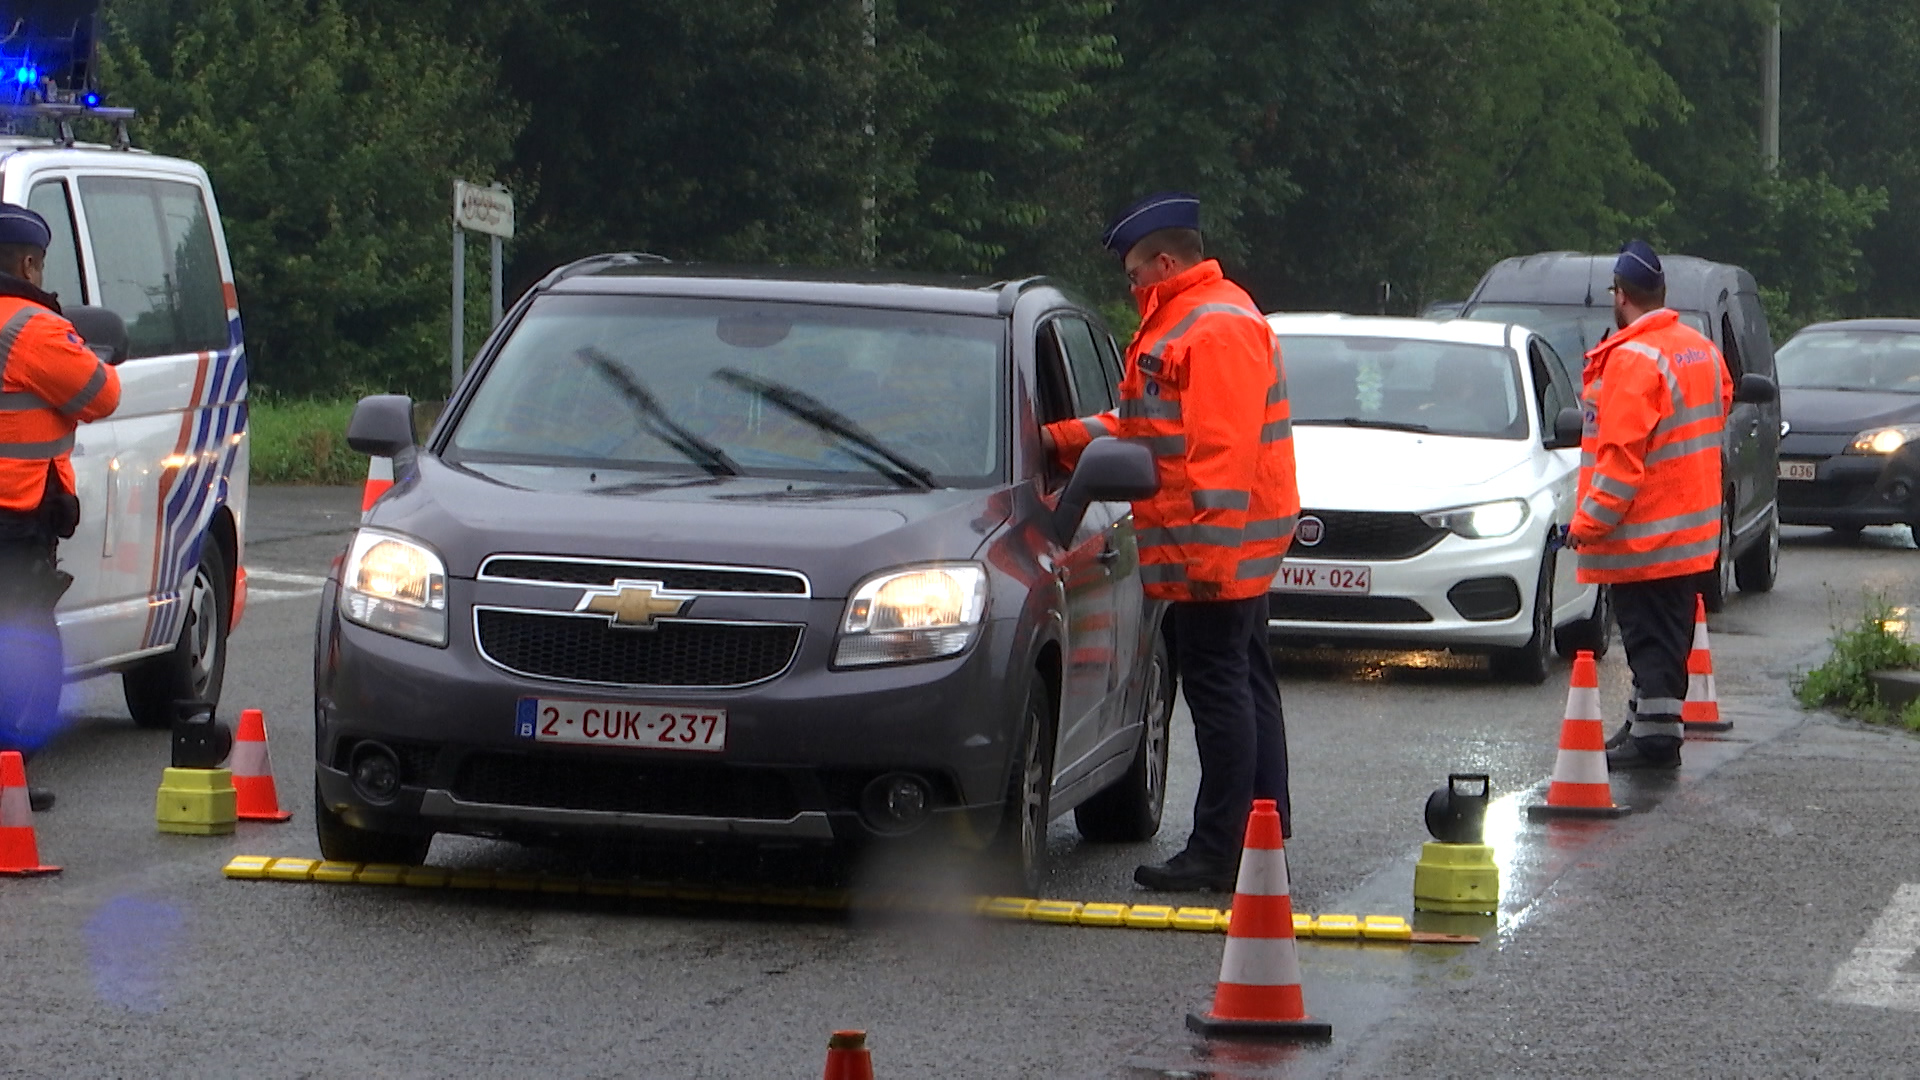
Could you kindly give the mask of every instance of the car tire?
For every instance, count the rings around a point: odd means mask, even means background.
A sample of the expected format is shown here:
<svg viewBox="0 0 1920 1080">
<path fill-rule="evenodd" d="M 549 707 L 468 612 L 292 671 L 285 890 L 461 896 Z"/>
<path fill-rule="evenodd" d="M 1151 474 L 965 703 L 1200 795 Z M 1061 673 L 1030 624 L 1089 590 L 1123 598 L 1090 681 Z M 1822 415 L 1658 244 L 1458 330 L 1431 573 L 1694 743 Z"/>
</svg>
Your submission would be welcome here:
<svg viewBox="0 0 1920 1080">
<path fill-rule="evenodd" d="M 432 834 L 420 836 L 369 831 L 351 826 L 328 807 L 316 780 L 314 796 L 316 832 L 322 857 L 329 861 L 417 866 L 424 864 L 432 841 Z"/>
<path fill-rule="evenodd" d="M 1720 529 L 1719 547 L 1713 567 L 1699 576 L 1699 591 L 1708 612 L 1717 613 L 1724 610 L 1727 600 L 1735 586 L 1735 563 L 1732 551 L 1733 545 L 1731 510 L 1729 506 L 1723 506 Z"/>
<path fill-rule="evenodd" d="M 1024 896 L 1036 896 L 1047 874 L 1047 833 L 1050 822 L 1050 798 L 1052 782 L 1052 698 L 1045 681 L 1037 672 L 1033 675 L 1021 721 L 1017 752 L 1012 763 L 1003 802 L 1002 819 L 989 853 L 995 877 Z"/>
<path fill-rule="evenodd" d="M 1155 634 L 1141 705 L 1142 732 L 1129 769 L 1121 779 L 1075 808 L 1075 824 L 1080 835 L 1089 841 L 1113 843 L 1140 842 L 1153 838 L 1159 831 L 1165 802 L 1174 684 L 1170 658 L 1164 635 Z"/>
<path fill-rule="evenodd" d="M 1581 651 L 1591 652 L 1595 659 L 1605 658 L 1610 646 L 1614 620 L 1612 599 L 1609 586 L 1596 586 L 1597 594 L 1594 608 L 1588 616 L 1557 630 L 1554 637 L 1555 650 L 1563 658 L 1572 659 Z"/>
<path fill-rule="evenodd" d="M 1490 667 L 1494 675 L 1501 680 L 1539 686 L 1545 682 L 1551 669 L 1554 641 L 1552 606 L 1552 586 L 1555 564 L 1554 553 L 1548 552 L 1542 557 L 1533 608 L 1533 632 L 1527 643 L 1519 648 L 1497 650 L 1490 656 Z"/>
<path fill-rule="evenodd" d="M 179 640 L 171 651 L 139 662 L 122 675 L 124 698 L 136 726 L 157 730 L 172 726 L 177 701 L 200 700 L 217 705 L 223 685 L 232 602 L 233 579 L 220 545 L 209 536 L 203 543 L 202 556 L 188 587 L 185 615 Z"/>
<path fill-rule="evenodd" d="M 1741 591 L 1758 593 L 1771 592 L 1777 579 L 1780 547 L 1780 525 L 1777 509 L 1770 512 L 1765 535 L 1744 554 L 1735 560 L 1734 569 L 1736 583 Z"/>
<path fill-rule="evenodd" d="M 1862 535 L 1865 527 L 1857 525 L 1835 525 L 1829 527 L 1837 538 L 1844 542 L 1857 542 Z"/>
</svg>

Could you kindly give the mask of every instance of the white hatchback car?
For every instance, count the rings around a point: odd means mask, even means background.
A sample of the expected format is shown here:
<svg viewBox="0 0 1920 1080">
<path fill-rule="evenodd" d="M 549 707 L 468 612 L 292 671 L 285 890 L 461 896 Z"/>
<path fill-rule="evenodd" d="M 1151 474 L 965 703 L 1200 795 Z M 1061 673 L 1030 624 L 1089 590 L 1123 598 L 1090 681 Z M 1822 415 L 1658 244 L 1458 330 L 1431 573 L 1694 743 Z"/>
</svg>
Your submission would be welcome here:
<svg viewBox="0 0 1920 1080">
<path fill-rule="evenodd" d="M 1554 433 L 1561 409 L 1578 407 L 1578 392 L 1545 339 L 1521 326 L 1478 322 L 1314 315 L 1272 315 L 1287 374 L 1303 510 L 1295 540 L 1270 594 L 1270 636 L 1287 643 L 1466 649 L 1488 653 L 1497 676 L 1536 684 L 1547 678 L 1553 653 L 1606 649 L 1611 613 L 1606 589 L 1576 583 L 1572 558 L 1559 556 L 1551 537 L 1573 517 L 1579 455 L 1577 436 Z"/>
</svg>

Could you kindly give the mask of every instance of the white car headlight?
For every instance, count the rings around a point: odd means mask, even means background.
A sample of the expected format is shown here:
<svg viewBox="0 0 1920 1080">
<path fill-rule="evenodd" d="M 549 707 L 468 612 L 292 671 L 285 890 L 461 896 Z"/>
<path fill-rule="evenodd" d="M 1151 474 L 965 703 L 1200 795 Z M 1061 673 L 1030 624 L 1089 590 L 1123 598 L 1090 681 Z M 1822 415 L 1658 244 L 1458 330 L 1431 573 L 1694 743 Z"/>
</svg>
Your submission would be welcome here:
<svg viewBox="0 0 1920 1080">
<path fill-rule="evenodd" d="M 932 564 L 889 571 L 865 580 L 849 598 L 834 661 L 837 666 L 863 666 L 934 659 L 958 654 L 971 645 L 983 621 L 986 608 L 986 574 L 983 567 L 969 564 Z"/>
<path fill-rule="evenodd" d="M 434 552 L 420 543 L 400 536 L 364 528 L 357 533 L 343 565 L 339 605 L 343 617 L 365 627 L 434 646 L 445 646 L 448 636 L 445 562 Z"/>
<path fill-rule="evenodd" d="M 1433 527 L 1445 529 L 1468 539 L 1488 539 L 1505 537 L 1519 530 L 1528 521 L 1529 511 L 1527 503 L 1520 499 L 1507 499 L 1466 507 L 1423 514 L 1421 519 Z"/>
<path fill-rule="evenodd" d="M 1893 454 L 1909 444 L 1920 440 L 1920 425 L 1897 425 L 1864 431 L 1855 436 L 1847 452 L 1857 454 Z"/>
</svg>

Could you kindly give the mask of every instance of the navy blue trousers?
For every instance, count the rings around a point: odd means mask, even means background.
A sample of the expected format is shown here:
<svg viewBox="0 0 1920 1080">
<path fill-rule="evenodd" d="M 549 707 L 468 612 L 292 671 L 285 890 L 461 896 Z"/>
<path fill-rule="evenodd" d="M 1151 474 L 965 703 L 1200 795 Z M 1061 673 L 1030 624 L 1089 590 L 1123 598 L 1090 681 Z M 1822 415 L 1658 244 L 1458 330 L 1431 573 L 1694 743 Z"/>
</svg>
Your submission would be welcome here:
<svg viewBox="0 0 1920 1080">
<path fill-rule="evenodd" d="M 1173 642 L 1184 692 L 1193 719 L 1201 773 L 1188 852 L 1203 859 L 1238 861 L 1253 799 L 1270 798 L 1277 802 L 1285 833 L 1291 833 L 1288 763 L 1282 706 L 1267 641 L 1268 600 L 1264 595 L 1250 600 L 1177 602 L 1172 606 Z"/>
</svg>

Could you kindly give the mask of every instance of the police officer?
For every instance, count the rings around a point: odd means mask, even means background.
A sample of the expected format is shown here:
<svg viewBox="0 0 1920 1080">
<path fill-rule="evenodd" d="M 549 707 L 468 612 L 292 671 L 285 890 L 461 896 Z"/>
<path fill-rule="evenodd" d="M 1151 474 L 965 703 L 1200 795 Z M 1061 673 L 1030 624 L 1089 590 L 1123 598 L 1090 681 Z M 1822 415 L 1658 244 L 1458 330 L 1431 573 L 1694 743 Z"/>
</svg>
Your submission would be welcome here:
<svg viewBox="0 0 1920 1080">
<path fill-rule="evenodd" d="M 1665 276 L 1659 256 L 1642 240 L 1623 246 L 1614 266 L 1612 291 L 1617 332 L 1587 353 L 1583 381 L 1584 430 L 1576 512 L 1567 543 L 1577 552 L 1579 581 L 1610 586 L 1636 697 L 1626 730 L 1609 743 L 1608 764 L 1615 769 L 1677 769 L 1684 735 L 1681 717 L 1698 590 L 1697 575 L 1712 569 L 1718 553 L 1721 524 L 1721 430 L 1732 396 L 1731 380 L 1717 348 L 1665 306 Z"/>
<path fill-rule="evenodd" d="M 63 316 L 57 298 L 41 288 L 51 231 L 40 215 L 24 207 L 0 202 L 0 749 L 34 751 L 51 735 L 57 716 L 64 669 L 53 608 L 73 579 L 57 569 L 56 543 L 72 535 L 80 517 L 70 453 L 77 424 L 109 416 L 120 402 L 118 373 L 95 357 Z M 36 811 L 51 806 L 52 793 L 38 789 L 30 793 Z"/>
<path fill-rule="evenodd" d="M 1171 602 L 1174 648 L 1193 720 L 1202 771 L 1191 835 L 1183 851 L 1166 862 L 1138 867 L 1135 881 L 1152 890 L 1233 890 L 1247 817 L 1255 797 L 1276 800 L 1287 832 L 1291 823 L 1283 714 L 1267 643 L 1267 593 L 1292 536 L 1299 510 L 1287 398 L 1278 342 L 1246 292 L 1224 278 L 1219 262 L 1204 257 L 1197 198 L 1166 191 L 1122 211 L 1103 236 L 1104 246 L 1121 257 L 1142 318 L 1128 349 L 1117 411 L 1048 425 L 1042 438 L 1069 467 L 1094 436 L 1116 436 L 1143 443 L 1157 456 L 1162 489 L 1133 507 L 1146 595 Z"/>
</svg>

